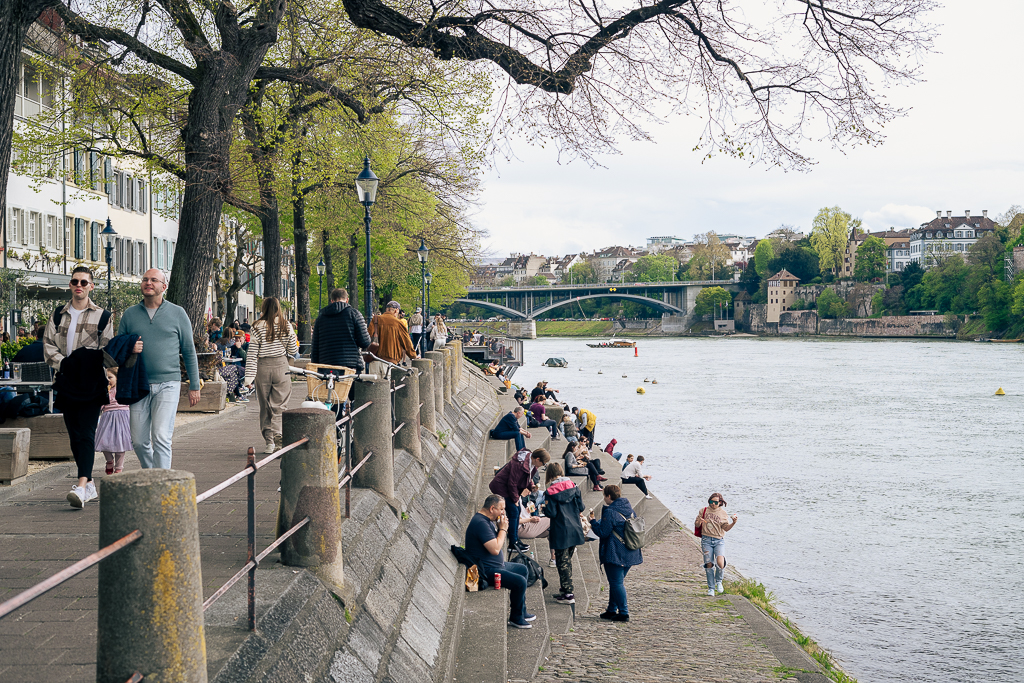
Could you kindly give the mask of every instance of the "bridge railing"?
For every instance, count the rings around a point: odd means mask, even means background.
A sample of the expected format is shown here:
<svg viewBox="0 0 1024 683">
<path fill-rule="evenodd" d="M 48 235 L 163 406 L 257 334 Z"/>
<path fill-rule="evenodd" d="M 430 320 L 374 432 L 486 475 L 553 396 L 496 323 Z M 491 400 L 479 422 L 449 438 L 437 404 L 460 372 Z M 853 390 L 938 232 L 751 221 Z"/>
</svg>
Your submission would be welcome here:
<svg viewBox="0 0 1024 683">
<path fill-rule="evenodd" d="M 582 290 L 589 289 L 598 289 L 612 287 L 645 288 L 656 288 L 670 286 L 702 285 L 709 286 L 735 284 L 733 279 L 725 280 L 687 281 L 678 280 L 650 282 L 609 282 L 582 284 L 574 283 L 560 283 L 539 286 L 533 285 L 518 284 L 511 286 L 485 285 L 468 285 L 468 291 L 477 292 L 504 292 L 524 290 L 543 291 L 562 289 Z"/>
</svg>

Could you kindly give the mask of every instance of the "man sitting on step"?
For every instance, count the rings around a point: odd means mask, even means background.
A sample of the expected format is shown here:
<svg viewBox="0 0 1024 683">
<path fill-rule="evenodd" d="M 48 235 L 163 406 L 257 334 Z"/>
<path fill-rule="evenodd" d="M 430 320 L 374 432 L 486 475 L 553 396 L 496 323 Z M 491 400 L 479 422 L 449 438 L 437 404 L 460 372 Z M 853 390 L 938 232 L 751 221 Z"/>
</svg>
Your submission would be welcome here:
<svg viewBox="0 0 1024 683">
<path fill-rule="evenodd" d="M 528 568 L 522 564 L 503 562 L 503 546 L 507 538 L 510 521 L 505 512 L 505 499 L 501 496 L 492 493 L 485 499 L 481 509 L 472 518 L 467 528 L 465 536 L 465 551 L 477 566 L 481 575 L 493 586 L 495 582 L 495 575 L 500 573 L 501 587 L 510 590 L 510 611 L 508 625 L 520 629 L 529 629 L 537 616 L 527 612 L 525 606 L 525 595 L 527 586 Z"/>
</svg>

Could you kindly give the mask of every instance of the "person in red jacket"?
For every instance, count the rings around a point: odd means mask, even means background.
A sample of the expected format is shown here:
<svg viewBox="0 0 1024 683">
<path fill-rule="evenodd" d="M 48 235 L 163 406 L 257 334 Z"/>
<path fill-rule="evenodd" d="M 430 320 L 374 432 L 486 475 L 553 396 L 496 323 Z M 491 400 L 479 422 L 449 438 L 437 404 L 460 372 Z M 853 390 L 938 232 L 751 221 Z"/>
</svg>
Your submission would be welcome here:
<svg viewBox="0 0 1024 683">
<path fill-rule="evenodd" d="M 519 497 L 528 495 L 537 488 L 533 481 L 533 471 L 547 464 L 550 460 L 550 454 L 543 448 L 532 452 L 527 449 L 521 449 L 494 476 L 489 486 L 492 493 L 502 496 L 505 500 L 506 514 L 509 518 L 509 547 L 525 551 L 530 548 L 518 540 L 519 513 Z"/>
</svg>

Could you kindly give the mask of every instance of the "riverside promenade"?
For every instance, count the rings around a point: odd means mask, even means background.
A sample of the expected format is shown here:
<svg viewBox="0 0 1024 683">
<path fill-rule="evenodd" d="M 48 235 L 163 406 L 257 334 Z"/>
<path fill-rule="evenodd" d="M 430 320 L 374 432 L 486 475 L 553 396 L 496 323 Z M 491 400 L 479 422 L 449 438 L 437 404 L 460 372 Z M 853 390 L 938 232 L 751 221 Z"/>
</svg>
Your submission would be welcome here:
<svg viewBox="0 0 1024 683">
<path fill-rule="evenodd" d="M 98 567 L 94 566 L 0 621 L 0 683 L 21 683 L 32 680 L 84 683 L 96 680 L 97 588 Z M 0 601 L 7 600 L 98 549 L 99 501 L 88 502 L 83 510 L 71 509 L 65 498 L 73 480 L 68 475 L 33 488 L 31 492 L 0 501 Z M 258 429 L 258 405 L 255 400 L 214 416 L 204 417 L 176 429 L 173 451 L 174 468 L 194 472 L 198 493 L 245 468 L 247 447 L 253 445 L 261 454 L 263 442 Z M 246 563 L 246 491 L 244 480 L 198 506 L 204 600 Z M 279 497 L 276 467 L 260 471 L 256 477 L 256 543 L 261 549 L 273 541 Z M 104 460 L 99 454 L 94 473 L 101 497 Z M 140 468 L 137 459 L 130 453 L 126 461 L 126 471 Z M 297 408 L 303 397 L 297 384 L 290 405 Z M 231 590 L 244 589 L 244 580 Z"/>
</svg>

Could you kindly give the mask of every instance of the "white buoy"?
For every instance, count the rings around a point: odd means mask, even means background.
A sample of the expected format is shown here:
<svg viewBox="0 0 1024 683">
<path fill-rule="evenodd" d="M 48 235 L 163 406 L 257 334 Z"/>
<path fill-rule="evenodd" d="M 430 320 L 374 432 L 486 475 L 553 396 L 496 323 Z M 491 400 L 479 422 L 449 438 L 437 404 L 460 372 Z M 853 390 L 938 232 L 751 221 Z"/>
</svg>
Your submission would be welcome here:
<svg viewBox="0 0 1024 683">
<path fill-rule="evenodd" d="M 603 372 L 602 370 L 601 370 L 600 369 L 598 373 L 599 375 L 604 373 Z"/>
<path fill-rule="evenodd" d="M 624 374 L 623 373 L 622 378 L 627 378 L 627 376 L 628 375 Z"/>
<path fill-rule="evenodd" d="M 648 383 L 651 381 L 647 378 L 644 378 L 644 383 Z"/>
</svg>

